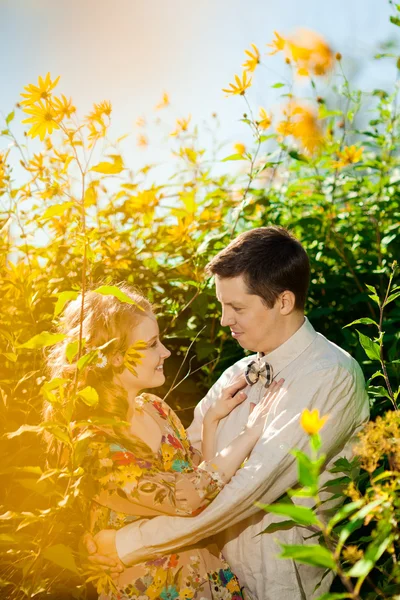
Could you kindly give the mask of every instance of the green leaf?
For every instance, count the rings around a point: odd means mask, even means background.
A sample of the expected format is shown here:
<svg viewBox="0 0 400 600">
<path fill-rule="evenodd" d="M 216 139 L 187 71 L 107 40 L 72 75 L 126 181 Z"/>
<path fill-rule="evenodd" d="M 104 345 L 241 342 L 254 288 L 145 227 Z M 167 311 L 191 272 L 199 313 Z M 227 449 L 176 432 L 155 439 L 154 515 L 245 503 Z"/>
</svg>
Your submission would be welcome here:
<svg viewBox="0 0 400 600">
<path fill-rule="evenodd" d="M 360 342 L 367 356 L 372 360 L 376 360 L 380 361 L 380 345 L 374 342 L 367 336 L 356 330 L 358 334 Z"/>
<path fill-rule="evenodd" d="M 65 384 L 68 383 L 68 379 L 59 378 L 55 378 L 51 380 L 44 383 L 40 390 L 40 391 L 44 398 L 52 404 L 61 404 L 63 397 L 63 393 Z M 59 394 L 57 395 L 53 393 L 52 394 L 53 390 L 58 390 Z"/>
<path fill-rule="evenodd" d="M 79 340 L 75 340 L 75 341 L 68 343 L 67 347 L 66 348 L 66 357 L 70 365 L 77 354 L 79 349 Z"/>
<path fill-rule="evenodd" d="M 331 531 L 339 522 L 348 517 L 358 509 L 362 506 L 363 500 L 356 500 L 358 501 L 351 502 L 341 507 L 329 521 L 327 526 L 328 531 Z"/>
<path fill-rule="evenodd" d="M 399 291 L 390 295 L 386 301 L 383 306 L 385 306 L 399 297 L 400 297 L 400 291 Z"/>
<path fill-rule="evenodd" d="M 300 451 L 295 450 L 291 452 L 297 458 L 298 473 L 298 477 L 299 481 L 303 486 L 314 487 L 318 484 L 318 469 L 311 459 L 307 455 Z"/>
<path fill-rule="evenodd" d="M 79 293 L 78 291 L 64 291 L 58 294 L 57 295 L 57 300 L 54 311 L 54 317 L 56 317 L 61 313 L 68 301 L 74 300 L 78 297 Z"/>
<path fill-rule="evenodd" d="M 307 507 L 299 506 L 292 504 L 280 503 L 268 505 L 262 504 L 257 502 L 256 505 L 267 512 L 270 512 L 275 514 L 287 516 L 294 520 L 297 523 L 304 525 L 318 525 L 319 521 L 314 513 L 311 509 Z"/>
<path fill-rule="evenodd" d="M 372 324 L 376 326 L 377 327 L 379 327 L 377 323 L 372 319 L 370 318 L 360 318 L 350 323 L 343 327 L 344 328 L 350 327 L 351 326 L 355 324 Z"/>
<path fill-rule="evenodd" d="M 55 334 L 45 331 L 37 335 L 36 335 L 23 344 L 18 346 L 21 348 L 32 349 L 37 349 L 52 346 L 58 343 L 63 340 L 66 336 L 63 334 Z"/>
<path fill-rule="evenodd" d="M 326 593 L 321 596 L 318 597 L 317 600 L 337 600 L 353 598 L 353 595 L 348 593 Z"/>
<path fill-rule="evenodd" d="M 264 534 L 275 533 L 276 531 L 287 530 L 291 529 L 293 527 L 298 525 L 295 521 L 291 520 L 285 520 L 287 521 L 275 522 L 277 523 L 272 523 L 259 534 L 256 535 L 259 535 Z"/>
<path fill-rule="evenodd" d="M 109 155 L 113 162 L 108 162 L 104 161 L 91 168 L 90 170 L 96 172 L 107 175 L 118 174 L 122 171 L 124 167 L 122 157 L 118 155 Z"/>
<path fill-rule="evenodd" d="M 283 551 L 279 558 L 286 558 L 293 559 L 299 562 L 312 565 L 331 569 L 332 571 L 336 571 L 336 565 L 331 553 L 324 547 L 319 545 L 306 545 L 302 546 L 298 545 L 286 545 L 282 544 Z"/>
<path fill-rule="evenodd" d="M 280 82 L 274 84 L 270 87 L 275 88 L 280 88 L 285 86 L 285 84 Z"/>
<path fill-rule="evenodd" d="M 233 161 L 240 160 L 249 160 L 242 154 L 235 153 L 228 156 L 221 160 L 221 162 Z"/>
<path fill-rule="evenodd" d="M 61 203 L 48 207 L 41 218 L 45 220 L 63 215 L 69 208 L 73 207 L 75 203 L 71 201 Z"/>
<path fill-rule="evenodd" d="M 85 404 L 91 407 L 97 406 L 99 399 L 99 397 L 97 392 L 94 387 L 88 386 L 78 392 L 77 395 L 82 399 Z"/>
<path fill-rule="evenodd" d="M 42 556 L 55 564 L 76 574 L 79 573 L 71 548 L 63 544 L 57 544 L 47 548 L 42 552 Z"/>
<path fill-rule="evenodd" d="M 13 111 L 9 113 L 6 118 L 6 124 L 9 125 L 12 120 L 13 120 L 15 116 L 15 112 Z"/>
<path fill-rule="evenodd" d="M 2 354 L 5 358 L 11 362 L 16 362 L 17 360 L 17 356 L 15 353 L 11 352 L 4 352 L 6 353 L 2 353 Z"/>
<path fill-rule="evenodd" d="M 302 162 L 308 163 L 309 162 L 307 158 L 303 155 L 298 152 L 299 151 L 294 150 L 290 150 L 288 153 L 289 156 L 295 160 Z"/>
<path fill-rule="evenodd" d="M 136 301 L 135 301 L 126 294 L 120 290 L 117 286 L 103 285 L 93 291 L 97 293 L 108 296 L 112 296 L 115 297 L 122 302 L 133 305 L 144 311 L 144 309 L 138 305 Z"/>
<path fill-rule="evenodd" d="M 370 285 L 366 284 L 367 289 L 371 292 L 372 292 L 369 296 L 372 300 L 378 304 L 378 306 L 380 305 L 380 301 L 375 287 Z"/>
<path fill-rule="evenodd" d="M 368 547 L 363 558 L 356 562 L 348 572 L 347 575 L 351 577 L 366 577 L 370 571 L 374 568 L 375 564 L 386 550 L 388 546 L 392 543 L 394 539 L 392 535 L 381 536 L 378 539 L 368 546 Z"/>
<path fill-rule="evenodd" d="M 395 25 L 400 27 L 400 18 L 399 18 L 395 16 L 391 15 L 390 18 L 390 22 Z"/>
</svg>

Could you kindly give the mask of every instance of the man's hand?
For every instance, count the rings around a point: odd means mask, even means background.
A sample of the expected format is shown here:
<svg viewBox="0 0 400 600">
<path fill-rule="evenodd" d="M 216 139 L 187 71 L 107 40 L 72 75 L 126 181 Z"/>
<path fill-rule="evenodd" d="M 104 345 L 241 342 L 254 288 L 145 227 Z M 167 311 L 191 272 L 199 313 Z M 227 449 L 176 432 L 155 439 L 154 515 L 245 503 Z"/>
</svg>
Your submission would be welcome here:
<svg viewBox="0 0 400 600">
<path fill-rule="evenodd" d="M 242 390 L 248 385 L 243 374 L 234 378 L 231 384 L 222 391 L 219 397 L 209 409 L 206 414 L 206 417 L 208 421 L 212 420 L 219 421 L 230 413 L 234 408 L 245 400 L 247 396 Z"/>
<path fill-rule="evenodd" d="M 90 533 L 86 533 L 81 540 L 88 555 L 87 558 L 90 563 L 99 566 L 104 570 L 110 573 L 113 578 L 117 578 L 120 573 L 124 570 L 124 566 L 118 556 L 116 548 L 116 530 L 102 530 L 93 537 Z"/>
</svg>

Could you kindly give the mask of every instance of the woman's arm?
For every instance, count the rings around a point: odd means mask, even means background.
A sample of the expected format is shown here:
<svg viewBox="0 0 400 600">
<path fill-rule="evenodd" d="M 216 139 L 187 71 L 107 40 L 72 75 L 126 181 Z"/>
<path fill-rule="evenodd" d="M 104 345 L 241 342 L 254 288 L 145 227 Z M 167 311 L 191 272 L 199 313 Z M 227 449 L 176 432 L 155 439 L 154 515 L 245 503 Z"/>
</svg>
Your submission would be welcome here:
<svg viewBox="0 0 400 600">
<path fill-rule="evenodd" d="M 237 471 L 242 463 L 249 455 L 262 433 L 269 408 L 279 391 L 284 380 L 282 379 L 277 382 L 274 381 L 268 389 L 263 399 L 259 402 L 257 406 L 251 405 L 252 409 L 247 423 L 242 431 L 231 443 L 218 453 L 216 451 L 216 433 L 219 420 L 217 416 L 210 410 L 206 413 L 203 423 L 202 440 L 203 457 L 208 466 L 218 472 L 224 483 L 227 483 Z M 200 467 L 205 466 L 203 462 Z"/>
</svg>

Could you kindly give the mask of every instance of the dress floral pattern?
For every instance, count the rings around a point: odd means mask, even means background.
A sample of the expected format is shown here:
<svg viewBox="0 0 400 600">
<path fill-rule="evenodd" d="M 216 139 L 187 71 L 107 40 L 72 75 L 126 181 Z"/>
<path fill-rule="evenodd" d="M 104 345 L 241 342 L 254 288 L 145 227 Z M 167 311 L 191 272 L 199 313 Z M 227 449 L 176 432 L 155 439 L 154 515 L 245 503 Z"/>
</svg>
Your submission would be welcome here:
<svg viewBox="0 0 400 600">
<path fill-rule="evenodd" d="M 193 516 L 201 512 L 220 491 L 223 485 L 221 478 L 210 463 L 202 462 L 200 453 L 191 446 L 180 420 L 171 408 L 157 397 L 149 394 L 142 394 L 135 399 L 135 411 L 144 411 L 158 423 L 162 437 L 158 450 L 154 452 L 139 438 L 128 439 L 117 443 L 101 432 L 91 444 L 88 459 L 88 469 L 91 493 L 90 528 L 94 534 L 105 528 L 119 528 L 133 521 L 160 515 Z M 100 600 L 178 600 L 183 599 L 206 600 L 242 600 L 239 582 L 220 553 L 216 545 L 203 543 L 170 555 L 126 568 L 117 581 L 115 589 L 104 589 Z"/>
</svg>

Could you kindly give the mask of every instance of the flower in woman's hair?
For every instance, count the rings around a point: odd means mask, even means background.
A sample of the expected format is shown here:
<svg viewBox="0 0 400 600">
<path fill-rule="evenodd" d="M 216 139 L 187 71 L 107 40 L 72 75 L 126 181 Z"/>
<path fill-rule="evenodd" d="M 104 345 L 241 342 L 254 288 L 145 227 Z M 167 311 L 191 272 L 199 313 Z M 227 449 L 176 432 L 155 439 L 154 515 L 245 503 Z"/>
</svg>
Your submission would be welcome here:
<svg viewBox="0 0 400 600">
<path fill-rule="evenodd" d="M 137 371 L 136 373 L 135 367 L 139 364 L 141 364 L 141 360 L 143 356 L 143 353 L 139 351 L 147 348 L 147 344 L 143 340 L 139 340 L 129 347 L 125 353 L 123 363 L 125 367 L 134 375 L 137 376 Z"/>
<path fill-rule="evenodd" d="M 108 360 L 106 355 L 100 350 L 98 351 L 97 352 L 98 360 L 96 363 L 96 367 L 102 369 L 106 368 L 108 365 Z"/>
</svg>

